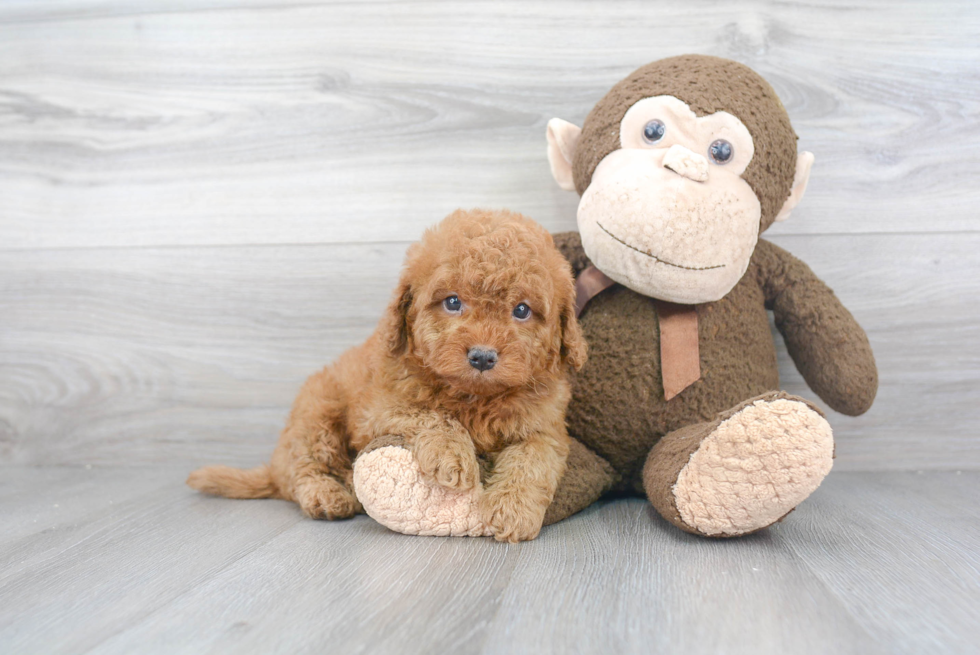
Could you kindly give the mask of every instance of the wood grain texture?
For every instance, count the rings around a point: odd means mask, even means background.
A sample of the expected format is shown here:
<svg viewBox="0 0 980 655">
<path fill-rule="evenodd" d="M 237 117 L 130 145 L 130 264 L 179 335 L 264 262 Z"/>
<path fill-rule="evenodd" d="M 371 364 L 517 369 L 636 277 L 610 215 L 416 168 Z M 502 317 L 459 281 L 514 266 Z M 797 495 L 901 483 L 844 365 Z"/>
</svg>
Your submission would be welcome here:
<svg viewBox="0 0 980 655">
<path fill-rule="evenodd" d="M 118 503 L 142 490 L 174 485 L 186 471 L 179 467 L 160 467 L 149 472 L 143 468 L 116 468 L 111 473 L 92 467 L 6 467 L 0 467 L 0 504 L 2 508 L 3 528 L 0 532 L 0 577 L 5 576 L 17 561 L 17 548 L 13 545 L 26 536 L 44 533 L 68 534 L 99 513 L 114 514 Z M 33 551 L 38 552 L 38 541 L 34 539 Z M 58 546 L 64 545 L 56 539 Z"/>
<path fill-rule="evenodd" d="M 975 37 L 980 29 L 980 6 L 967 0 L 932 2 L 729 2 L 698 0 L 683 3 L 523 2 L 270 3 L 254 2 L 78 2 L 9 2 L 0 7 L 0 240 L 3 248 L 354 242 L 416 239 L 424 227 L 457 206 L 505 206 L 529 214 L 554 231 L 574 227 L 575 198 L 552 183 L 544 154 L 544 124 L 554 115 L 578 122 L 611 85 L 637 66 L 664 56 L 694 51 L 731 57 L 753 66 L 772 82 L 788 107 L 804 147 L 818 156 L 807 198 L 792 220 L 775 228 L 781 234 L 975 231 L 980 167 L 980 74 Z"/>
<path fill-rule="evenodd" d="M 829 587 L 836 590 L 844 606 L 879 644 L 898 638 L 905 652 L 975 652 L 980 629 L 976 611 L 980 600 L 980 549 L 980 480 L 975 473 L 945 475 L 841 475 L 828 486 L 810 512 L 785 525 L 787 543 L 805 565 Z"/>
<path fill-rule="evenodd" d="M 132 469 L 60 469 L 39 480 L 34 469 L 0 469 L 18 492 L 0 482 L 0 512 L 19 535 L 1 546 L 8 557 L 0 565 L 0 648 L 3 652 L 92 653 L 224 652 L 467 653 L 868 653 L 973 652 L 980 630 L 972 615 L 980 594 L 980 473 L 836 473 L 785 522 L 765 532 L 738 540 L 706 540 L 681 533 L 654 516 L 648 503 L 638 500 L 607 501 L 543 531 L 536 541 L 510 547 L 487 539 L 415 538 L 390 533 L 366 517 L 335 523 L 309 521 L 284 501 L 236 501 L 198 496 L 182 486 L 172 470 L 145 469 L 106 506 L 104 491 L 132 473 Z M 77 497 L 74 520 L 36 525 L 17 508 L 26 501 L 42 505 L 63 501 L 67 488 Z"/>
<path fill-rule="evenodd" d="M 0 458 L 35 465 L 79 463 L 101 465 L 181 463 L 188 467 L 209 462 L 254 465 L 268 458 L 292 401 L 304 378 L 370 334 L 393 289 L 405 244 L 328 246 L 52 250 L 36 252 L 0 251 Z M 833 287 L 869 333 L 881 372 L 881 390 L 872 411 L 857 419 L 833 414 L 839 469 L 980 468 L 980 405 L 980 326 L 976 318 L 980 300 L 980 235 L 923 235 L 793 236 L 776 240 L 802 258 Z M 780 370 L 787 390 L 812 398 L 780 342 Z"/>
<path fill-rule="evenodd" d="M 216 513 L 206 498 L 191 493 L 180 485 L 183 476 L 170 469 L 165 482 L 159 472 L 145 471 L 108 507 L 94 507 L 76 522 L 55 526 L 4 545 L 0 574 L 0 639 L 4 652 L 80 652 L 90 649 L 128 623 L 140 619 L 211 576 L 302 518 L 297 512 L 284 511 L 286 503 L 257 504 L 252 507 L 231 505 Z M 61 498 L 63 490 L 43 484 L 20 485 L 20 496 L 26 499 L 36 492 L 50 498 Z M 45 647 L 36 645 L 40 636 Z"/>
</svg>

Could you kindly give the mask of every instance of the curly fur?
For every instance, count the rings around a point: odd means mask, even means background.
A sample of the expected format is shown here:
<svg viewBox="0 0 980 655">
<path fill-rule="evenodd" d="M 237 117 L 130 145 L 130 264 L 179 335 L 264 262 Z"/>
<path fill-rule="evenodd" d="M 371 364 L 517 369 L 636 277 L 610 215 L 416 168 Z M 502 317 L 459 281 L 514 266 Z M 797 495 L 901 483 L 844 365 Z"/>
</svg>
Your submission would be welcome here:
<svg viewBox="0 0 980 655">
<path fill-rule="evenodd" d="M 247 471 L 216 466 L 199 469 L 189 476 L 187 484 L 203 492 L 237 498 L 276 497 L 295 501 L 312 518 L 340 519 L 363 511 L 352 490 L 352 459 L 377 436 L 400 435 L 408 442 L 424 474 L 449 488 L 472 489 L 481 483 L 477 455 L 486 455 L 494 464 L 481 498 L 481 514 L 498 540 L 515 542 L 536 537 L 563 472 L 569 448 L 564 415 L 571 393 L 566 371 L 584 365 L 587 348 L 574 315 L 575 293 L 570 268 L 545 230 L 522 215 L 504 211 L 455 211 L 410 248 L 394 297 L 374 334 L 364 344 L 346 352 L 336 362 L 309 378 L 302 388 L 268 466 Z M 476 345 L 497 349 L 499 362 L 486 372 L 470 366 L 466 353 Z M 532 317 L 523 323 L 512 318 L 512 309 L 522 301 L 532 308 Z M 456 316 L 443 309 L 444 299 L 456 294 L 465 306 Z"/>
</svg>

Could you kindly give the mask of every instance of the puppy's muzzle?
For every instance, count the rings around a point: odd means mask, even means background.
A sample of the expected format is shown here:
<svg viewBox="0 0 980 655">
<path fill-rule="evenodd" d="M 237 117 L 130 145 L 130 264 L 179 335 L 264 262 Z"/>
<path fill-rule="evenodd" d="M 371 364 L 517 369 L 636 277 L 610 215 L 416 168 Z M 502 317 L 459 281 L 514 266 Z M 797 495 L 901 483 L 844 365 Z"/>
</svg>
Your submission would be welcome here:
<svg viewBox="0 0 980 655">
<path fill-rule="evenodd" d="M 471 366 L 481 371 L 486 371 L 491 369 L 496 365 L 498 358 L 497 350 L 479 347 L 475 347 L 468 350 L 467 357 Z"/>
</svg>

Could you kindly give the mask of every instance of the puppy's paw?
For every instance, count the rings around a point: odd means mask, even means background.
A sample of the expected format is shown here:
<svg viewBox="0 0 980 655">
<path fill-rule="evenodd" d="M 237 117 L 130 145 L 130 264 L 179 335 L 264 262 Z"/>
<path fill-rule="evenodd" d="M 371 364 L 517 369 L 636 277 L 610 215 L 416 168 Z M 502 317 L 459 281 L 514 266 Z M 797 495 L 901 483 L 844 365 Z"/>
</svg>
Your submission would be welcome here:
<svg viewBox="0 0 980 655">
<path fill-rule="evenodd" d="M 480 481 L 480 472 L 475 450 L 471 444 L 449 439 L 430 438 L 416 441 L 412 449 L 422 474 L 444 487 L 465 491 L 476 488 Z"/>
<path fill-rule="evenodd" d="M 543 506 L 530 502 L 519 494 L 512 491 L 497 490 L 490 488 L 484 494 L 480 502 L 480 509 L 483 520 L 489 527 L 497 541 L 513 543 L 534 539 L 540 533 L 547 504 Z"/>
<path fill-rule="evenodd" d="M 296 501 L 304 512 L 311 518 L 333 520 L 350 518 L 356 514 L 363 512 L 363 508 L 352 492 L 347 489 L 340 481 L 328 476 L 310 477 L 298 482 L 295 489 Z"/>
</svg>

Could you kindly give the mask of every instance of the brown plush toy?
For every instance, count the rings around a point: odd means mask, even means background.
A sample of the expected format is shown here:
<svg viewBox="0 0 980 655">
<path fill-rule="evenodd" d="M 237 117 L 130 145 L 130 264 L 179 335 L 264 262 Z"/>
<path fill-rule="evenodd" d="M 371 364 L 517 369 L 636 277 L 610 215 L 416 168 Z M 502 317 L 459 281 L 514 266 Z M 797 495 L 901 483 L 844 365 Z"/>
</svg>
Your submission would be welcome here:
<svg viewBox="0 0 980 655">
<path fill-rule="evenodd" d="M 556 235 L 556 243 L 571 263 L 577 278 L 580 323 L 590 347 L 588 364 L 576 375 L 568 417 L 569 433 L 576 438 L 564 476 L 545 519 L 546 525 L 575 513 L 609 492 L 645 494 L 663 517 L 686 532 L 727 538 L 760 530 L 783 518 L 818 487 L 831 468 L 834 449 L 831 429 L 822 412 L 808 401 L 781 392 L 767 310 L 771 310 L 790 354 L 811 389 L 835 411 L 854 416 L 867 411 L 877 391 L 877 368 L 865 333 L 831 291 L 803 262 L 758 236 L 775 221 L 785 220 L 804 194 L 814 156 L 799 152 L 787 113 L 769 84 L 745 65 L 715 57 L 689 55 L 652 62 L 623 79 L 591 110 L 581 129 L 557 118 L 548 123 L 548 157 L 558 185 L 579 192 L 578 232 Z M 355 489 L 367 512 L 389 527 L 407 533 L 482 534 L 470 500 L 431 493 L 404 452 L 390 446 L 371 450 L 372 459 L 355 466 Z M 455 528 L 424 520 L 451 514 Z"/>
</svg>

